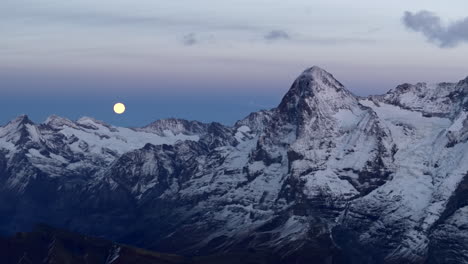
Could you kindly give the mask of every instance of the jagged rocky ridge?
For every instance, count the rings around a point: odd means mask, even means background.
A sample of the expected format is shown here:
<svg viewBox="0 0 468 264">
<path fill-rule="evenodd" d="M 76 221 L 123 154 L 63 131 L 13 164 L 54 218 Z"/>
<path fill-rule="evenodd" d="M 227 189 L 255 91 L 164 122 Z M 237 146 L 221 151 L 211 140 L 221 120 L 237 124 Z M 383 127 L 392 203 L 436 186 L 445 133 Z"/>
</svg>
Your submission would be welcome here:
<svg viewBox="0 0 468 264">
<path fill-rule="evenodd" d="M 111 126 L 91 118 L 83 118 L 75 122 L 54 116 L 42 124 L 34 124 L 25 116 L 19 117 L 0 129 L 0 226 L 3 232 L 12 232 L 26 228 L 36 222 L 42 222 L 147 248 L 187 255 L 231 254 L 235 252 L 263 252 L 286 263 L 440 263 L 468 261 L 468 78 L 457 83 L 401 85 L 384 95 L 357 98 L 330 74 L 319 67 L 311 67 L 298 77 L 277 108 L 253 113 L 231 127 L 175 119 L 161 120 L 142 128 L 130 129 Z"/>
</svg>

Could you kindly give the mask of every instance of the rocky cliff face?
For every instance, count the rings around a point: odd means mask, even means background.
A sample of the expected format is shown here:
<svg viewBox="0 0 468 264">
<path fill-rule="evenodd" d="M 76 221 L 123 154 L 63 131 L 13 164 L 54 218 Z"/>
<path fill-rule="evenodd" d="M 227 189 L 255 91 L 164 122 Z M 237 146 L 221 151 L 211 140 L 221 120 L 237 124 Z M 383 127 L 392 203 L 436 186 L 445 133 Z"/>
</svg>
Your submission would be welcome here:
<svg viewBox="0 0 468 264">
<path fill-rule="evenodd" d="M 235 252 L 261 252 L 286 263 L 418 263 L 425 262 L 444 263 L 448 258 L 462 263 L 468 257 L 466 207 L 466 184 L 468 172 L 468 79 L 455 83 L 402 85 L 384 95 L 358 99 L 329 73 L 318 67 L 311 67 L 298 77 L 277 108 L 253 113 L 231 127 L 172 119 L 158 121 L 146 127 L 133 129 L 114 127 L 90 118 L 83 118 L 75 122 L 58 117 L 51 117 L 43 124 L 34 124 L 23 115 L 0 129 L 0 203 L 1 225 L 4 232 L 13 232 L 39 221 L 148 248 L 190 255 L 231 254 Z"/>
</svg>

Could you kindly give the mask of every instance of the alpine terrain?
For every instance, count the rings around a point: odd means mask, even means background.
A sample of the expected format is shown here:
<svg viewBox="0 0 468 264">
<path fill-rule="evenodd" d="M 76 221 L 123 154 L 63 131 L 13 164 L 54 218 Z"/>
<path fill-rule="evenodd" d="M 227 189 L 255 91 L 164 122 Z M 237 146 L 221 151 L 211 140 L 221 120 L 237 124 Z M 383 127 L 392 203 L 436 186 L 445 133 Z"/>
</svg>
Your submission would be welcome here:
<svg viewBox="0 0 468 264">
<path fill-rule="evenodd" d="M 5 235 L 29 229 L 38 222 L 153 250 L 187 256 L 227 256 L 248 256 L 250 263 L 468 263 L 468 78 L 455 83 L 426 84 L 402 84 L 385 94 L 363 98 L 355 96 L 329 73 L 315 65 L 301 74 L 276 108 L 253 113 L 231 126 L 176 119 L 159 120 L 143 128 L 116 127 L 87 117 L 72 121 L 54 115 L 42 124 L 35 124 L 25 116 L 19 117 L 0 128 L 0 231 Z"/>
</svg>

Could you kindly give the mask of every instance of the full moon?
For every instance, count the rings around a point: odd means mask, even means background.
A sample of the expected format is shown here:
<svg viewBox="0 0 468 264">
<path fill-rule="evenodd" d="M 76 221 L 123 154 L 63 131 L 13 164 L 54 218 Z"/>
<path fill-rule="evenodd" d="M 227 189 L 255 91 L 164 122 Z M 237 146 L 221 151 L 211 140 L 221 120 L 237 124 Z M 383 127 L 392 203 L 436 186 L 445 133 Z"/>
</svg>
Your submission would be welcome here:
<svg viewBox="0 0 468 264">
<path fill-rule="evenodd" d="M 125 112 L 126 108 L 124 104 L 122 103 L 116 103 L 113 108 L 114 112 L 117 114 L 123 114 Z"/>
</svg>

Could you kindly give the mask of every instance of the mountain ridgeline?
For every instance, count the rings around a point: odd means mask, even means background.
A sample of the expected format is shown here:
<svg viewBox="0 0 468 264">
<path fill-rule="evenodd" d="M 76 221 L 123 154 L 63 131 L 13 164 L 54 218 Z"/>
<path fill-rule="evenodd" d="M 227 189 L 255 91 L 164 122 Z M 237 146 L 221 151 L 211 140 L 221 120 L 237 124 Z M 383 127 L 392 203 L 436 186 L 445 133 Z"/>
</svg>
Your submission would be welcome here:
<svg viewBox="0 0 468 264">
<path fill-rule="evenodd" d="M 363 98 L 355 96 L 329 73 L 315 66 L 306 70 L 296 79 L 278 107 L 253 113 L 232 126 L 175 119 L 160 120 L 142 128 L 115 127 L 87 117 L 74 121 L 52 115 L 43 124 L 33 124 L 26 115 L 19 117 L 0 128 L 0 231 L 7 234 L 27 230 L 39 222 L 152 250 L 188 256 L 256 256 L 250 263 L 468 263 L 468 78 L 455 83 L 400 85 L 386 94 Z"/>
</svg>

